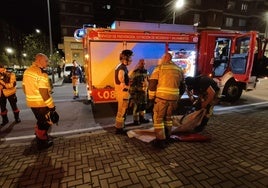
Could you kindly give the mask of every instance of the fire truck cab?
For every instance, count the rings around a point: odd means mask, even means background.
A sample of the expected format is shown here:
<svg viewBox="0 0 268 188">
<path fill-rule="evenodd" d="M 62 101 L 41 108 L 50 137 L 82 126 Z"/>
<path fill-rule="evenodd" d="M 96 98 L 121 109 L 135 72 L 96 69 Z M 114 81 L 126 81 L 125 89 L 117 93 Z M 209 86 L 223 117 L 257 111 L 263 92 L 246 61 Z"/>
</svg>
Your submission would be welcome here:
<svg viewBox="0 0 268 188">
<path fill-rule="evenodd" d="M 265 68 L 267 71 L 267 59 L 264 54 L 266 48 L 267 40 L 262 40 L 257 31 L 252 31 L 244 33 L 225 31 L 215 31 L 212 30 L 208 31 L 203 31 L 200 33 L 200 37 L 197 72 L 200 74 L 211 76 L 218 84 L 221 89 L 222 98 L 229 102 L 236 102 L 240 97 L 243 90 L 250 91 L 256 87 L 259 77 L 264 75 Z"/>
</svg>

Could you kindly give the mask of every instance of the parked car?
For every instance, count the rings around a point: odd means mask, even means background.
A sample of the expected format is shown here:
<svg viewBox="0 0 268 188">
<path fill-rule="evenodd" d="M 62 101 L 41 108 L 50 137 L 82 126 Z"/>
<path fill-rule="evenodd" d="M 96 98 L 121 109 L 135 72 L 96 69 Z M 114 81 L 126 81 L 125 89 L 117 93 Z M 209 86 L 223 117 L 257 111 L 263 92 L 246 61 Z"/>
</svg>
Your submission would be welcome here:
<svg viewBox="0 0 268 188">
<path fill-rule="evenodd" d="M 65 80 L 62 80 L 66 83 L 71 83 L 72 81 L 70 75 L 73 65 L 74 64 L 65 64 L 63 70 L 63 79 Z"/>
<path fill-rule="evenodd" d="M 16 76 L 16 80 L 18 81 L 22 81 L 24 72 L 26 69 L 25 68 L 21 68 L 19 69 L 15 69 L 14 72 Z"/>
<path fill-rule="evenodd" d="M 14 72 L 14 68 L 10 67 L 8 67 L 5 69 L 9 72 Z"/>
</svg>

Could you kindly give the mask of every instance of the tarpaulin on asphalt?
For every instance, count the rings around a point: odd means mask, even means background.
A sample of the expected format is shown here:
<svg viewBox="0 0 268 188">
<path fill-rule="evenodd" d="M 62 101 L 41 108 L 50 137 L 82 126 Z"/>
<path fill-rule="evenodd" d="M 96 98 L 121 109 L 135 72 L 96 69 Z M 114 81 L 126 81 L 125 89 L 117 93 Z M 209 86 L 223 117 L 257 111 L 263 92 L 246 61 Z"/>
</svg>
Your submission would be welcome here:
<svg viewBox="0 0 268 188">
<path fill-rule="evenodd" d="M 184 141 L 205 141 L 211 139 L 206 136 L 204 136 L 200 134 L 190 132 L 194 130 L 195 126 L 196 127 L 200 124 L 202 120 L 206 113 L 206 109 L 200 109 L 202 110 L 195 111 L 189 114 L 185 115 L 177 115 L 172 117 L 173 123 L 172 131 L 172 135 L 171 138 L 175 139 L 173 140 Z M 155 136 L 154 129 L 152 126 L 151 128 L 145 129 L 134 129 L 127 132 L 128 137 L 131 138 L 135 137 L 136 138 L 144 142 L 150 143 L 148 142 L 150 142 L 156 138 Z"/>
</svg>

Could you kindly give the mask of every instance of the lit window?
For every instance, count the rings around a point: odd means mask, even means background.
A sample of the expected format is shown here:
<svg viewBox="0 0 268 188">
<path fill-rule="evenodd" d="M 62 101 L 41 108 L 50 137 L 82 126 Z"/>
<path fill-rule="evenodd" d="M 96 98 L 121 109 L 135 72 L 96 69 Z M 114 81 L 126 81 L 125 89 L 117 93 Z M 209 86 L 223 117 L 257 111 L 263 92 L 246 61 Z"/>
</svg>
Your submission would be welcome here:
<svg viewBox="0 0 268 188">
<path fill-rule="evenodd" d="M 230 10 L 234 10 L 235 8 L 235 2 L 233 1 L 228 1 L 227 5 L 227 9 Z"/>
<path fill-rule="evenodd" d="M 239 26 L 241 27 L 246 26 L 246 20 L 244 19 L 239 19 Z"/>
<path fill-rule="evenodd" d="M 109 10 L 111 9 L 111 5 L 108 4 L 101 7 L 104 9 Z"/>
<path fill-rule="evenodd" d="M 198 23 L 200 20 L 200 14 L 194 14 L 194 23 Z"/>
<path fill-rule="evenodd" d="M 213 14 L 213 21 L 216 21 L 217 15 L 218 14 Z"/>
<path fill-rule="evenodd" d="M 226 20 L 226 24 L 225 22 L 226 27 L 232 27 L 233 25 L 233 18 L 227 17 Z"/>
<path fill-rule="evenodd" d="M 242 11 L 246 12 L 248 7 L 248 4 L 244 3 L 242 3 L 241 7 L 241 11 Z"/>
</svg>

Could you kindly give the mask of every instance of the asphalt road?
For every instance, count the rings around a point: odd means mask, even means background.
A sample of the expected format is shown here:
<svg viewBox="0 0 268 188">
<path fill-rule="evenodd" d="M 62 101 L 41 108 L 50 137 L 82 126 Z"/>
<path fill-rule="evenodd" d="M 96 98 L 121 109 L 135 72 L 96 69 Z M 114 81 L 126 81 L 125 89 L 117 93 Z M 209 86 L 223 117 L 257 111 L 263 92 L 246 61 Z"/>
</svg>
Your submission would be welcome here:
<svg viewBox="0 0 268 188">
<path fill-rule="evenodd" d="M 70 83 L 65 84 L 56 84 L 54 88 L 53 98 L 54 98 L 57 110 L 60 116 L 60 121 L 58 125 L 54 125 L 51 130 L 51 135 L 58 136 L 70 134 L 77 134 L 85 132 L 91 132 L 97 130 L 101 130 L 105 127 L 113 127 L 115 116 L 117 109 L 116 103 L 96 104 L 93 111 L 91 107 L 87 102 L 87 95 L 86 86 L 83 82 L 79 87 L 80 93 L 80 99 L 76 100 L 72 100 L 72 87 Z M 21 111 L 20 115 L 22 120 L 22 122 L 18 124 L 13 123 L 13 115 L 9 105 L 8 106 L 9 113 L 8 113 L 10 124 L 0 128 L 0 137 L 1 141 L 17 141 L 25 139 L 30 139 L 34 137 L 33 130 L 35 119 L 30 109 L 25 105 L 25 97 L 21 88 L 21 82 L 18 82 L 18 88 L 17 92 L 18 100 L 18 105 Z M 257 89 L 253 91 L 243 93 L 241 99 L 234 104 L 224 103 L 217 105 L 214 110 L 214 114 L 221 114 L 227 112 L 251 108 L 252 110 L 256 106 L 263 105 L 267 105 L 268 101 L 268 79 L 262 79 L 259 84 Z M 132 121 L 131 111 L 127 117 L 126 123 L 130 124 Z M 151 114 L 147 113 L 147 118 L 151 118 Z"/>
</svg>

